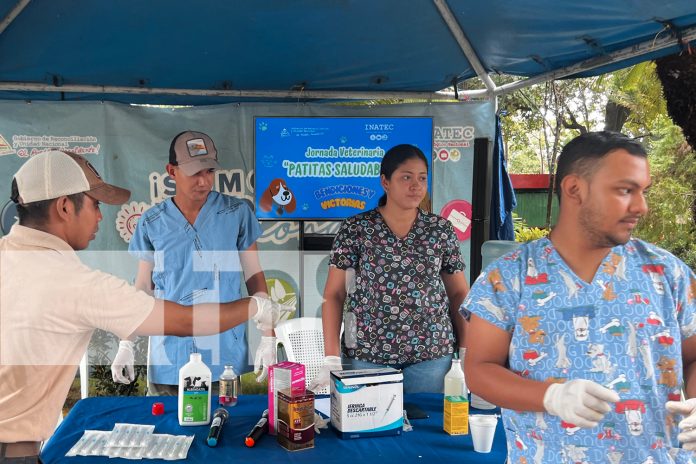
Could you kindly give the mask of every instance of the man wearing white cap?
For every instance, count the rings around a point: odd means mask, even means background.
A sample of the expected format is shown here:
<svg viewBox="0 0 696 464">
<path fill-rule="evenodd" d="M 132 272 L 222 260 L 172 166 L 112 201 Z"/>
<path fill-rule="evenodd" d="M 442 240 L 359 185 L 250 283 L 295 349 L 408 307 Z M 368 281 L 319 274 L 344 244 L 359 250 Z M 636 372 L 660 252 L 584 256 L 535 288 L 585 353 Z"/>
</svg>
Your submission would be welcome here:
<svg viewBox="0 0 696 464">
<path fill-rule="evenodd" d="M 200 132 L 186 131 L 175 136 L 170 145 L 167 173 L 177 183 L 175 196 L 155 205 L 142 215 L 129 245 L 129 252 L 140 260 L 135 287 L 189 307 L 198 304 L 233 301 L 241 298 L 241 280 L 242 274 L 249 294 L 267 296 L 266 280 L 259 263 L 256 241 L 262 234 L 261 226 L 247 203 L 237 198 L 212 191 L 215 170 L 220 168 L 217 159 L 217 150 L 210 136 Z M 225 365 L 232 365 L 238 374 L 249 370 L 249 357 L 244 324 L 218 335 L 207 337 L 151 337 L 148 364 L 148 395 L 178 395 L 178 370 L 188 362 L 191 351 L 200 351 L 204 362 L 210 367 L 214 379 L 218 379 Z M 133 381 L 133 342 L 124 339 L 112 366 L 114 381 L 125 383 Z M 265 379 L 266 367 L 275 362 L 275 340 L 268 331 L 263 338 L 256 355 L 255 370 L 260 371 L 259 380 Z M 212 389 L 217 394 L 218 382 L 213 382 Z"/>
<path fill-rule="evenodd" d="M 32 157 L 17 171 L 12 182 L 12 198 L 17 204 L 18 223 L 0 241 L 0 389 L 0 462 L 40 462 L 38 455 L 40 443 L 51 436 L 81 358 L 95 329 L 110 331 L 123 338 L 135 335 L 168 334 L 172 335 L 211 334 L 242 324 L 251 317 L 262 331 L 270 329 L 280 320 L 288 316 L 288 311 L 267 299 L 254 297 L 227 304 L 198 306 L 195 311 L 173 302 L 158 300 L 111 275 L 91 269 L 82 263 L 75 252 L 85 248 L 95 236 L 101 219 L 99 203 L 120 204 L 128 200 L 131 192 L 104 182 L 94 168 L 81 156 L 58 151 L 48 151 Z"/>
<path fill-rule="evenodd" d="M 648 211 L 646 193 L 651 184 L 647 153 L 638 141 L 614 132 L 588 132 L 577 137 L 565 145 L 558 159 L 555 186 L 559 199 L 559 217 L 549 237 L 527 243 L 491 264 L 474 283 L 461 312 L 473 312 L 468 330 L 466 366 L 467 383 L 472 391 L 501 407 L 508 441 L 508 462 L 552 462 L 562 456 L 575 462 L 690 463 L 696 443 L 696 375 L 696 275 L 680 260 L 665 250 L 631 236 L 637 223 Z M 532 317 L 546 337 L 531 337 L 520 323 Z M 534 295 L 541 292 L 554 296 L 542 306 L 535 304 Z M 493 317 L 483 303 L 503 309 L 502 318 Z M 485 276 L 494 273 L 501 276 L 498 287 L 491 286 Z M 546 278 L 526 279 L 532 266 L 535 274 Z M 688 400 L 680 402 L 682 385 Z"/>
</svg>

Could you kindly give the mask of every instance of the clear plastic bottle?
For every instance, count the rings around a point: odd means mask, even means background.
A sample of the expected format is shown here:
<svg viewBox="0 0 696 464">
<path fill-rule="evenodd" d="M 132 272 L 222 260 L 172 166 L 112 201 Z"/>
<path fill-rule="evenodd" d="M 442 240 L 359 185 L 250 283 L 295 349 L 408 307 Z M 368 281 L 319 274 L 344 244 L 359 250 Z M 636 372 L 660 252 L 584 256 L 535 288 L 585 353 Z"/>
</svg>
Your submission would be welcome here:
<svg viewBox="0 0 696 464">
<path fill-rule="evenodd" d="M 237 404 L 239 391 L 239 378 L 231 365 L 225 365 L 224 370 L 219 379 L 219 404 L 225 406 L 234 406 Z"/>
<path fill-rule="evenodd" d="M 467 396 L 467 390 L 464 373 L 460 361 L 456 356 L 452 360 L 451 368 L 445 376 L 444 381 L 444 396 Z"/>
</svg>

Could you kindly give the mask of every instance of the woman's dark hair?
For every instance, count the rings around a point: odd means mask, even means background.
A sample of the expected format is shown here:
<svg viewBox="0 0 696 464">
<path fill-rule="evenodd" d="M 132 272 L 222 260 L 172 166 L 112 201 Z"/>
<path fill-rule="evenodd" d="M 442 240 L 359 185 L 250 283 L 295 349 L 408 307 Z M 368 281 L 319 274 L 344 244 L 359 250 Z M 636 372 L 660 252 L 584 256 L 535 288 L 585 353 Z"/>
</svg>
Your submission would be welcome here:
<svg viewBox="0 0 696 464">
<path fill-rule="evenodd" d="M 585 178 L 590 178 L 599 166 L 602 159 L 610 153 L 619 149 L 625 149 L 630 155 L 646 158 L 647 153 L 641 143 L 621 133 L 608 131 L 598 131 L 583 134 L 573 139 L 565 145 L 558 158 L 554 186 L 557 195 L 560 203 L 561 197 L 560 185 L 564 178 L 573 173 Z"/>
<path fill-rule="evenodd" d="M 26 225 L 40 226 L 45 224 L 49 217 L 48 211 L 50 207 L 57 199 L 52 199 L 32 202 L 27 204 L 21 204 L 19 201 L 19 193 L 16 179 L 13 178 L 11 189 L 11 198 L 16 204 L 17 217 L 20 225 Z M 66 196 L 74 203 L 76 212 L 78 212 L 82 209 L 85 193 L 79 193 Z"/>
<path fill-rule="evenodd" d="M 384 175 L 387 180 L 390 180 L 393 173 L 397 168 L 407 160 L 417 158 L 423 161 L 426 167 L 426 171 L 428 168 L 428 161 L 425 155 L 418 147 L 408 144 L 400 144 L 389 149 L 385 154 L 381 162 L 380 171 L 380 175 Z M 387 199 L 386 193 L 379 198 L 378 206 L 385 206 Z"/>
</svg>

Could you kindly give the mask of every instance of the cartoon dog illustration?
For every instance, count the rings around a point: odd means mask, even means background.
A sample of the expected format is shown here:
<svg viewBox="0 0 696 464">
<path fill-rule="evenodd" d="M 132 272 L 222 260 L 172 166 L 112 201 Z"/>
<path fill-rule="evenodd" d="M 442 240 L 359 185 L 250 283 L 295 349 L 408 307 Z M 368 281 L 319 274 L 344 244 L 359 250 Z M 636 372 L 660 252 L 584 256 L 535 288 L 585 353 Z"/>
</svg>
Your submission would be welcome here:
<svg viewBox="0 0 696 464">
<path fill-rule="evenodd" d="M 677 375 L 675 369 L 676 363 L 676 359 L 669 358 L 663 355 L 660 358 L 657 364 L 657 366 L 661 372 L 658 383 L 666 386 L 670 388 L 675 388 L 678 382 L 677 379 Z"/>
<path fill-rule="evenodd" d="M 625 271 L 626 273 L 626 265 L 625 258 L 612 252 L 610 256 L 610 261 L 602 263 L 603 272 L 611 276 L 616 276 L 616 278 L 622 280 L 626 280 Z"/>
<path fill-rule="evenodd" d="M 616 413 L 625 415 L 629 433 L 633 436 L 638 436 L 642 435 L 644 430 L 643 417 L 646 412 L 646 406 L 643 401 L 636 399 L 629 399 L 615 403 L 615 409 Z"/>
<path fill-rule="evenodd" d="M 554 337 L 554 341 L 557 352 L 557 359 L 555 365 L 556 368 L 567 369 L 572 365 L 567 355 L 567 349 L 565 343 L 565 334 L 561 335 L 557 334 Z"/>
<path fill-rule="evenodd" d="M 529 337 L 529 343 L 536 343 L 543 344 L 544 342 L 545 332 L 541 329 L 539 329 L 539 322 L 542 316 L 524 316 L 519 319 L 522 326 L 524 330 L 528 333 Z"/>
<path fill-rule="evenodd" d="M 277 214 L 281 215 L 285 212 L 292 213 L 296 207 L 296 200 L 294 195 L 290 189 L 288 188 L 285 179 L 277 178 L 270 182 L 269 186 L 264 192 L 260 201 L 260 207 L 262 211 L 269 212 L 275 205 L 277 208 Z"/>
<path fill-rule="evenodd" d="M 494 292 L 506 292 L 507 290 L 504 284 L 500 273 L 500 269 L 496 268 L 491 270 L 488 274 L 487 278 L 489 282 L 493 287 Z"/>
<path fill-rule="evenodd" d="M 601 372 L 607 374 L 613 373 L 615 366 L 609 361 L 609 354 L 604 351 L 604 344 L 590 344 L 587 353 L 590 358 L 593 366 L 589 372 Z"/>
<path fill-rule="evenodd" d="M 641 345 L 637 347 L 640 354 L 643 365 L 645 369 L 645 380 L 654 378 L 654 373 L 655 375 L 650 345 L 646 340 L 642 340 Z"/>
</svg>

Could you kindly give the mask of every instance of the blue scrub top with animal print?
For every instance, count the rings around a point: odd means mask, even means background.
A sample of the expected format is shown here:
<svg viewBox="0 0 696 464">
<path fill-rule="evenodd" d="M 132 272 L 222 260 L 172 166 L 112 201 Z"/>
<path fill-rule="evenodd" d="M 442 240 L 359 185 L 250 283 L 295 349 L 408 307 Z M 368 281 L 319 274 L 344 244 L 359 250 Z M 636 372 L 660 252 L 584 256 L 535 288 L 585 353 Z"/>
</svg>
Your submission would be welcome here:
<svg viewBox="0 0 696 464">
<path fill-rule="evenodd" d="M 588 379 L 616 391 L 621 398 L 595 429 L 582 429 L 547 413 L 519 412 L 503 409 L 503 417 L 508 443 L 509 462 L 543 463 L 559 461 L 563 463 L 690 463 L 691 452 L 679 449 L 676 425 L 682 417 L 669 415 L 665 408 L 666 400 L 679 400 L 682 381 L 681 341 L 696 334 L 696 276 L 685 264 L 665 250 L 639 240 L 632 240 L 624 245 L 614 247 L 604 259 L 590 284 L 577 277 L 560 256 L 550 241 L 545 238 L 521 246 L 488 266 L 478 278 L 462 306 L 462 313 L 469 312 L 512 334 L 508 367 L 520 376 L 539 381 L 563 382 L 573 379 Z"/>
</svg>

